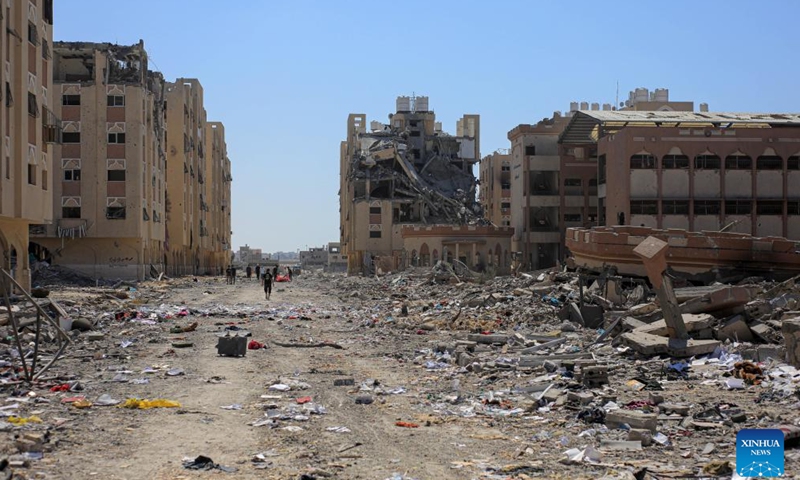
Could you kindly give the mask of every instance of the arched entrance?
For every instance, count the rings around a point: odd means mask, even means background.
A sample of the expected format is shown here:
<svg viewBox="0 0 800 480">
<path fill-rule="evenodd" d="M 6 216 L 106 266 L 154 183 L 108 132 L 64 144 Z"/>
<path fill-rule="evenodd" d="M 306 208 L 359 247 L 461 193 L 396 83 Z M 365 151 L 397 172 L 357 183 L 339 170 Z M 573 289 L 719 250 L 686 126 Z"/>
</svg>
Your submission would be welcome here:
<svg viewBox="0 0 800 480">
<path fill-rule="evenodd" d="M 430 259 L 429 248 L 427 244 L 428 243 L 423 243 L 420 248 L 420 257 L 421 265 L 425 267 L 430 266 Z"/>
</svg>

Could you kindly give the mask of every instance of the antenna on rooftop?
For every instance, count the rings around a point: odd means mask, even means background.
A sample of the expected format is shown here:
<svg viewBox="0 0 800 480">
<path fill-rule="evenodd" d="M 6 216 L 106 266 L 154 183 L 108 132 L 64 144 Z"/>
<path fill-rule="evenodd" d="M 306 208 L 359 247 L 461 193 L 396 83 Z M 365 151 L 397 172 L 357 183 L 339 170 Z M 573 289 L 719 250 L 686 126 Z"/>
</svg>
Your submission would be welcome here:
<svg viewBox="0 0 800 480">
<path fill-rule="evenodd" d="M 619 82 L 617 79 L 616 86 L 615 105 L 619 105 L 619 100 L 618 102 L 619 94 Z"/>
</svg>

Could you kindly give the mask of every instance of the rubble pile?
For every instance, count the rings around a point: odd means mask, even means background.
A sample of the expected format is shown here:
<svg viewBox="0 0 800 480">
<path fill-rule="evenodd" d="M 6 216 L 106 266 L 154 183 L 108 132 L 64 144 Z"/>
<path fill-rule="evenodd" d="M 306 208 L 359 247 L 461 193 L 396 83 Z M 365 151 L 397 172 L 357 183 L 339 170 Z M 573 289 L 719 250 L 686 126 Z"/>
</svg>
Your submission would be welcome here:
<svg viewBox="0 0 800 480">
<path fill-rule="evenodd" d="M 41 302 L 68 332 L 71 342 L 64 358 L 34 383 L 25 382 L 18 367 L 20 356 L 29 356 L 38 339 L 23 327 L 22 353 L 7 336 L 0 346 L 0 428 L 8 440 L 0 453 L 21 478 L 33 478 L 77 436 L 105 428 L 127 414 L 201 415 L 190 422 L 214 422 L 207 410 L 241 412 L 224 419 L 264 433 L 285 445 L 321 445 L 320 436 L 349 436 L 360 441 L 336 445 L 338 462 L 319 454 L 303 457 L 302 464 L 319 477 L 348 473 L 343 457 L 369 454 L 363 431 L 372 439 L 380 423 L 390 419 L 390 428 L 455 438 L 455 452 L 475 447 L 485 454 L 454 454 L 448 466 L 454 478 L 730 478 L 735 460 L 735 434 L 743 428 L 781 428 L 785 433 L 787 470 L 800 466 L 800 452 L 792 447 L 800 436 L 800 376 L 797 346 L 800 340 L 800 285 L 795 278 L 779 283 L 753 278 L 738 284 L 674 288 L 675 305 L 665 306 L 652 284 L 643 279 L 556 270 L 489 279 L 465 274 L 445 264 L 371 278 L 307 271 L 294 283 L 276 288 L 275 297 L 300 288 L 307 294 L 294 302 L 263 301 L 255 282 L 237 287 L 224 285 L 221 279 L 170 279 L 108 288 L 55 286 Z M 283 369 L 266 375 L 235 403 L 205 407 L 200 413 L 186 407 L 198 385 L 225 385 L 224 376 L 198 374 L 202 348 L 211 351 L 221 338 L 244 338 L 242 351 L 213 353 L 214 365 L 247 365 L 263 357 Z M 249 455 L 236 466 L 214 469 L 268 469 L 280 478 L 277 464 L 299 462 L 278 449 Z M 666 308 L 678 312 L 689 338 L 675 340 L 664 317 Z M 237 289 L 253 289 L 253 302 L 239 302 L 227 297 Z M 347 358 L 357 358 L 370 368 L 359 373 L 344 369 Z M 298 352 L 308 363 L 281 363 L 289 351 Z M 45 356 L 53 349 L 39 338 Z M 196 457 L 218 452 L 186 452 Z M 163 392 L 184 392 L 174 399 Z M 226 428 L 220 418 L 214 428 Z"/>
</svg>

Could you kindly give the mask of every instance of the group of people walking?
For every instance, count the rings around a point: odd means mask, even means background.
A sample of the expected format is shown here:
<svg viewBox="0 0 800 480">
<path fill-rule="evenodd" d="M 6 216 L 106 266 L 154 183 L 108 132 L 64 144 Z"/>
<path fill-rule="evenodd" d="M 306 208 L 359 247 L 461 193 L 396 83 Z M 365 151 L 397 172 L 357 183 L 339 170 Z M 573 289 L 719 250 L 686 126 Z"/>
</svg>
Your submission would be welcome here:
<svg viewBox="0 0 800 480">
<path fill-rule="evenodd" d="M 265 266 L 257 265 L 253 268 L 252 266 L 248 265 L 245 270 L 246 278 L 251 279 L 254 272 L 260 284 L 264 289 L 266 299 L 269 300 L 271 295 L 273 283 L 277 280 L 279 269 L 277 265 L 271 269 Z M 236 267 L 230 265 L 226 270 L 226 274 L 227 278 L 226 283 L 231 284 L 235 284 L 236 278 Z M 286 275 L 291 283 L 293 279 L 293 272 L 291 267 L 286 266 Z"/>
</svg>

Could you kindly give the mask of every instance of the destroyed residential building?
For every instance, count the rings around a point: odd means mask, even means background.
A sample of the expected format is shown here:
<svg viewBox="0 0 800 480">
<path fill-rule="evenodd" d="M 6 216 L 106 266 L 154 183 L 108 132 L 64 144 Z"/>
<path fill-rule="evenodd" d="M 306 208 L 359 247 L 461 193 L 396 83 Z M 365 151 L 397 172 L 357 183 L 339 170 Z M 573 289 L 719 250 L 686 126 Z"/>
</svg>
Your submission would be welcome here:
<svg viewBox="0 0 800 480">
<path fill-rule="evenodd" d="M 29 250 L 37 260 L 42 249 L 29 243 L 29 231 L 53 220 L 51 171 L 52 173 L 53 144 L 60 140 L 60 122 L 52 110 L 53 89 L 51 83 L 53 64 L 51 48 L 53 35 L 53 14 L 51 1 L 35 0 L 27 2 L 9 2 L 4 6 L 0 20 L 3 36 L 0 60 L 4 68 L 0 70 L 0 85 L 5 85 L 0 95 L 3 106 L 0 116 L 0 129 L 3 133 L 0 143 L 0 268 L 9 272 L 18 283 L 25 288 L 29 287 L 31 266 Z"/>
<path fill-rule="evenodd" d="M 482 158 L 479 165 L 480 179 L 479 198 L 487 220 L 492 224 L 498 226 L 511 226 L 511 210 L 512 206 L 511 189 L 511 178 L 510 155 L 507 150 L 502 149 Z"/>
<path fill-rule="evenodd" d="M 230 239 L 230 162 L 227 157 L 223 125 L 217 122 L 205 123 L 205 114 L 194 121 L 203 104 L 192 97 L 192 116 L 181 101 L 185 82 L 168 84 L 161 73 L 149 70 L 144 41 L 127 46 L 108 43 L 58 42 L 53 47 L 54 81 L 58 99 L 54 111 L 63 118 L 63 144 L 54 148 L 55 165 L 52 206 L 55 219 L 50 225 L 39 225 L 31 232 L 41 250 L 39 259 L 97 278 L 141 279 L 154 274 L 217 273 L 228 262 Z M 176 110 L 170 116 L 167 106 L 171 95 Z M 167 137 L 167 128 L 171 125 L 176 134 Z M 169 230 L 170 218 L 176 223 Z"/>
<path fill-rule="evenodd" d="M 160 269 L 163 263 L 164 241 L 165 126 L 163 117 L 164 81 L 162 74 L 149 70 L 147 53 L 141 40 L 135 45 L 123 46 L 106 43 L 60 42 L 54 44 L 54 88 L 58 99 L 54 108 L 63 121 L 63 144 L 56 147 L 53 198 L 54 222 L 41 228 L 34 237 L 48 252 L 47 261 L 95 277 L 143 279 L 153 265 Z"/>
<path fill-rule="evenodd" d="M 392 270 L 413 264 L 416 260 L 412 250 L 404 246 L 404 226 L 474 225 L 487 223 L 476 199 L 476 181 L 472 167 L 480 158 L 480 120 L 478 115 L 466 115 L 458 121 L 456 136 L 445 133 L 429 106 L 428 97 L 397 97 L 397 112 L 389 116 L 389 124 L 373 121 L 367 129 L 366 114 L 351 114 L 348 119 L 347 140 L 341 143 L 340 180 L 340 232 L 343 254 L 348 256 L 348 272 L 372 271 L 375 265 L 384 270 Z M 425 266 L 448 257 L 448 246 L 435 250 L 426 243 L 421 245 L 416 257 Z M 500 248 L 504 253 L 509 247 L 501 243 L 490 245 L 483 240 L 480 244 L 484 254 Z M 441 240 L 459 243 L 460 231 L 446 230 L 454 238 Z M 469 268 L 477 265 L 477 256 L 468 256 L 465 263 Z M 430 256 L 419 254 L 426 249 Z"/>
<path fill-rule="evenodd" d="M 514 248 L 524 269 L 535 270 L 553 266 L 564 257 L 564 233 L 567 227 L 586 227 L 598 224 L 597 142 L 590 138 L 567 145 L 558 145 L 564 130 L 579 112 L 596 113 L 611 113 L 617 108 L 607 103 L 570 102 L 569 113 L 558 112 L 534 125 L 521 124 L 509 131 L 508 138 L 511 143 L 508 192 L 503 194 L 511 201 L 500 200 L 510 204 L 511 225 L 515 228 Z M 624 111 L 656 110 L 692 112 L 695 102 L 669 100 L 669 90 L 638 88 L 630 92 L 629 97 L 619 108 Z M 707 109 L 707 105 L 701 104 L 701 110 Z"/>
</svg>

